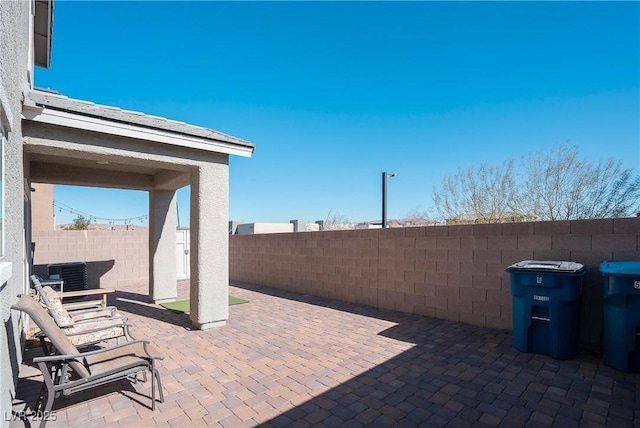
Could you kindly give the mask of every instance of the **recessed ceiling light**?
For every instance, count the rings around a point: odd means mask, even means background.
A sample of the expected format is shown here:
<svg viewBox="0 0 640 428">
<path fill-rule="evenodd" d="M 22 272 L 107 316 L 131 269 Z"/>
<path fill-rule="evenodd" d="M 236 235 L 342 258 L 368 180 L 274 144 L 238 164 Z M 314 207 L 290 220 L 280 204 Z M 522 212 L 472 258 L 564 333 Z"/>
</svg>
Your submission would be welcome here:
<svg viewBox="0 0 640 428">
<path fill-rule="evenodd" d="M 101 160 L 96 162 L 97 164 L 104 165 L 109 164 L 109 161 L 105 160 Z"/>
</svg>

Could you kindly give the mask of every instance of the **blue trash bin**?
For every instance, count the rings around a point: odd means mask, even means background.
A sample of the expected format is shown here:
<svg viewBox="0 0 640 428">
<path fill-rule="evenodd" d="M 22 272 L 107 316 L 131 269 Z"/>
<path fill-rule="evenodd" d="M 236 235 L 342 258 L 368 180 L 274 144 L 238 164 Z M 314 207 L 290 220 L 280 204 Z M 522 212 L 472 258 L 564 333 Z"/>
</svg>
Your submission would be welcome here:
<svg viewBox="0 0 640 428">
<path fill-rule="evenodd" d="M 560 360 L 574 358 L 577 352 L 577 343 L 580 309 L 580 300 L 582 292 L 582 278 L 586 270 L 583 264 L 566 261 L 547 261 L 525 260 L 509 266 L 506 271 L 510 273 L 510 283 L 513 311 L 513 343 L 515 348 L 522 352 L 544 354 Z"/>
<path fill-rule="evenodd" d="M 602 343 L 604 364 L 624 372 L 640 372 L 640 261 L 603 261 L 600 265 L 600 270 L 603 277 L 603 324 Z"/>
</svg>

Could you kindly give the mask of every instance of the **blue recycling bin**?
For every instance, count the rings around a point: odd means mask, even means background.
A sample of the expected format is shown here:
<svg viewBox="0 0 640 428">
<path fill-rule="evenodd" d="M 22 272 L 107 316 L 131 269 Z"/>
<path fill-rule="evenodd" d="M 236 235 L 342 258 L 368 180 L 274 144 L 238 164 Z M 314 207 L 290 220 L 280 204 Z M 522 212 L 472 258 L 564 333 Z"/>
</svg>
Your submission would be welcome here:
<svg viewBox="0 0 640 428">
<path fill-rule="evenodd" d="M 624 372 L 640 372 L 640 261 L 603 261 L 600 265 L 600 271 L 603 277 L 603 323 L 602 344 L 604 364 Z"/>
<path fill-rule="evenodd" d="M 543 354 L 561 360 L 574 358 L 577 352 L 577 344 L 582 286 L 582 279 L 586 269 L 583 264 L 566 261 L 547 261 L 525 260 L 509 266 L 506 270 L 510 275 L 510 287 L 512 296 L 513 316 L 513 344 L 516 349 L 522 352 Z"/>
</svg>

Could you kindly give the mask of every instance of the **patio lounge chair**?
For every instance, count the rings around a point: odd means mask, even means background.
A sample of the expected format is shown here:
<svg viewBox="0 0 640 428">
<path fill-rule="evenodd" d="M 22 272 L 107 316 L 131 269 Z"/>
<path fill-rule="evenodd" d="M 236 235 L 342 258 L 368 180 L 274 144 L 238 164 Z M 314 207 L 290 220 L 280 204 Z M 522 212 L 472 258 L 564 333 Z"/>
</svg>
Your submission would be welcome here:
<svg viewBox="0 0 640 428">
<path fill-rule="evenodd" d="M 126 318 L 118 315 L 110 315 L 110 310 L 99 319 L 100 314 L 92 313 L 84 313 L 79 315 L 90 316 L 91 318 L 77 320 L 64 309 L 57 294 L 49 286 L 40 288 L 40 300 L 47 308 L 53 320 L 74 346 L 82 347 L 95 344 L 106 340 L 113 339 L 119 340 L 123 337 L 128 343 L 134 339 L 129 330 L 129 325 Z M 40 343 L 45 353 L 50 351 L 45 340 L 47 336 L 46 332 L 40 330 L 35 336 L 40 339 Z"/>
<path fill-rule="evenodd" d="M 47 308 L 51 316 L 58 326 L 75 346 L 88 346 L 106 340 L 123 338 L 127 341 L 135 340 L 129 331 L 129 325 L 126 323 L 127 319 L 119 314 L 114 307 L 97 310 L 86 310 L 69 313 L 63 306 L 59 295 L 48 286 L 41 287 L 37 278 L 32 277 L 32 281 L 41 301 Z M 35 335 L 40 339 L 42 347 L 46 352 L 47 348 L 45 340 L 46 334 L 41 332 Z"/>
<path fill-rule="evenodd" d="M 44 378 L 44 384 L 34 410 L 39 410 L 45 395 L 47 399 L 43 414 L 49 414 L 53 406 L 54 399 L 61 393 L 66 396 L 74 393 L 97 388 L 116 381 L 129 378 L 136 381 L 139 373 L 143 373 L 143 381 L 147 379 L 147 370 L 151 375 L 151 409 L 155 410 L 156 383 L 159 390 L 160 402 L 165 402 L 160 377 L 154 361 L 164 358 L 149 341 L 137 340 L 110 347 L 88 352 L 80 352 L 68 339 L 42 306 L 32 298 L 23 295 L 11 308 L 28 314 L 33 322 L 49 337 L 57 354 L 34 358 L 33 362 L 37 364 Z M 45 427 L 46 419 L 39 424 L 41 428 Z"/>
</svg>

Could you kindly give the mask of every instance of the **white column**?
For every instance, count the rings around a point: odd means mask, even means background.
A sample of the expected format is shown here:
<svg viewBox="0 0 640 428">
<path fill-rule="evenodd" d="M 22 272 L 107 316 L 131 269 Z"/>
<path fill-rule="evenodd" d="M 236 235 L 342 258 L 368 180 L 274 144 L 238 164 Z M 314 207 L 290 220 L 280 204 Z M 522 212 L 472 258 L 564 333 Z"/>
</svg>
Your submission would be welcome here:
<svg viewBox="0 0 640 428">
<path fill-rule="evenodd" d="M 228 267 L 228 164 L 210 163 L 193 172 L 191 178 L 191 205 L 190 214 L 191 244 L 190 318 L 195 328 L 204 329 L 225 325 L 228 316 L 228 284 L 229 280 Z"/>
<path fill-rule="evenodd" d="M 149 211 L 150 215 L 149 224 L 149 294 L 152 301 L 157 302 L 175 301 L 177 297 L 176 248 L 176 190 L 151 190 L 149 194 Z"/>
</svg>

